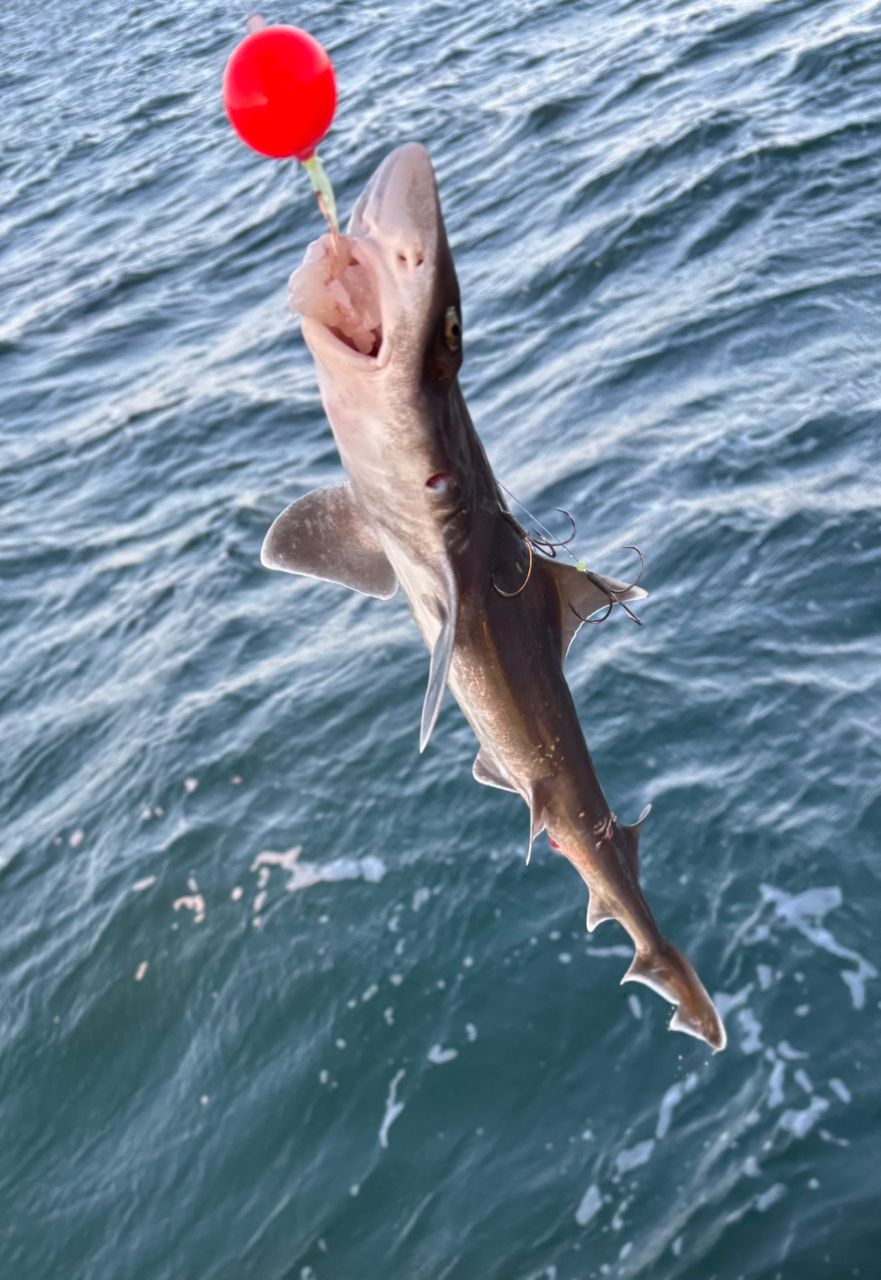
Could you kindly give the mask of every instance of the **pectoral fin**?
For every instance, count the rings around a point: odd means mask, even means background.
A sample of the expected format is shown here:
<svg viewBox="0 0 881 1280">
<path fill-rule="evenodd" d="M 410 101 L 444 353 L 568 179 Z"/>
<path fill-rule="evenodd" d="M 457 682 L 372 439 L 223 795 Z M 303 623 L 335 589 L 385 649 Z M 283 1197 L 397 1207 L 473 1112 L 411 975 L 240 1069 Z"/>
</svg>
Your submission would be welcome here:
<svg viewBox="0 0 881 1280">
<path fill-rule="evenodd" d="M 261 551 L 261 562 L 265 567 L 313 577 L 340 584 L 367 595 L 386 600 L 394 595 L 398 585 L 395 574 L 371 527 L 360 509 L 348 484 L 332 488 L 313 491 L 289 506 L 277 517 L 266 534 Z"/>
<path fill-rule="evenodd" d="M 642 588 L 555 561 L 541 561 L 541 570 L 552 575 L 559 599 L 561 632 L 561 647 L 564 658 L 575 635 L 583 623 L 594 614 L 607 610 L 612 602 L 625 603 L 646 598 L 648 593 Z"/>
</svg>

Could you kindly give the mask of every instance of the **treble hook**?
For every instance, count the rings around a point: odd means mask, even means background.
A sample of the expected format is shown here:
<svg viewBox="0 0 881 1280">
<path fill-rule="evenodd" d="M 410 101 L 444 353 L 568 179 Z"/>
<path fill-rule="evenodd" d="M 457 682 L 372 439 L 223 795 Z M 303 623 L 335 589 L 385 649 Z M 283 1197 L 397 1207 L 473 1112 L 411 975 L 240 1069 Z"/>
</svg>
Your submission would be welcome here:
<svg viewBox="0 0 881 1280">
<path fill-rule="evenodd" d="M 624 548 L 636 552 L 640 559 L 640 571 L 635 581 L 622 589 L 618 590 L 612 588 L 603 580 L 588 570 L 583 570 L 592 583 L 606 596 L 609 602 L 605 612 L 600 618 L 592 619 L 583 617 L 569 604 L 570 609 L 581 622 L 590 625 L 598 625 L 607 620 L 610 615 L 615 604 L 618 604 L 634 624 L 641 626 L 642 622 L 619 596 L 623 595 L 639 585 L 645 569 L 645 557 L 639 548 L 635 546 L 629 546 Z"/>
<path fill-rule="evenodd" d="M 568 538 L 556 540 L 550 538 L 543 538 L 533 533 L 527 535 L 537 549 L 541 550 L 551 558 L 556 558 L 556 552 L 558 548 L 569 546 L 575 538 L 577 529 L 576 522 L 570 513 L 564 509 L 557 508 L 553 509 L 566 517 L 570 522 L 572 530 Z"/>
<path fill-rule="evenodd" d="M 638 547 L 633 545 L 628 545 L 621 549 L 634 551 L 638 556 L 640 560 L 640 571 L 635 581 L 631 584 L 631 588 L 639 585 L 644 574 L 646 561 L 644 555 Z"/>
<path fill-rule="evenodd" d="M 589 625 L 599 625 L 608 619 L 616 602 L 612 594 L 587 571 L 585 571 L 587 575 L 594 583 L 607 597 L 609 602 L 605 612 L 600 618 L 584 618 L 575 608 L 569 601 L 569 608 L 581 623 Z M 640 622 L 632 614 L 635 621 Z"/>
</svg>

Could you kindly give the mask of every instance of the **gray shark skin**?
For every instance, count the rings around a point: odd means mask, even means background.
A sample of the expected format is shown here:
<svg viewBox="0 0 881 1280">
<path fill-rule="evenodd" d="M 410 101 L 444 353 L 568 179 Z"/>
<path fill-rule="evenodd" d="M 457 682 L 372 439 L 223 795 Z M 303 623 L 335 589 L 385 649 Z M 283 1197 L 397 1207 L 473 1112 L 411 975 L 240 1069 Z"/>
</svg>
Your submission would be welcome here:
<svg viewBox="0 0 881 1280">
<path fill-rule="evenodd" d="M 677 1007 L 670 1025 L 721 1051 L 727 1041 L 721 1019 L 690 963 L 660 933 L 639 884 L 639 827 L 618 824 L 597 779 L 563 672 L 564 655 L 582 620 L 608 607 L 609 597 L 592 576 L 531 551 L 508 509 L 472 423 L 457 378 L 462 359 L 460 295 L 429 156 L 423 147 L 409 143 L 390 154 L 367 185 L 352 214 L 348 234 L 376 292 L 382 316 L 375 354 L 360 354 L 334 329 L 304 315 L 302 332 L 315 361 L 322 398 L 349 483 L 308 495 L 282 512 L 266 535 L 260 559 L 266 567 L 319 577 L 386 600 L 401 586 L 431 657 L 419 748 L 425 749 L 448 685 L 480 743 L 473 774 L 479 782 L 520 794 L 530 811 L 529 847 L 543 829 L 589 887 L 588 930 L 609 919 L 618 920 L 634 942 L 635 956 L 622 982 L 641 981 Z M 642 588 L 599 578 L 622 602 L 644 597 Z"/>
</svg>

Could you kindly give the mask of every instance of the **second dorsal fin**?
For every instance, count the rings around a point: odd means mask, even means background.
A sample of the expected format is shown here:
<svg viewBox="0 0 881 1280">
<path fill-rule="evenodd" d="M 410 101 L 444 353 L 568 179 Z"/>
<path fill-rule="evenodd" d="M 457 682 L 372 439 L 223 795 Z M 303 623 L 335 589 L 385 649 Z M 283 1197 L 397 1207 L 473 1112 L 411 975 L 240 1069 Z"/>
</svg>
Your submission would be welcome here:
<svg viewBox="0 0 881 1280">
<path fill-rule="evenodd" d="M 641 829 L 650 814 L 652 805 L 647 804 L 634 824 L 626 825 L 621 825 L 619 829 L 622 833 L 625 850 L 631 872 L 636 879 L 639 875 L 639 856 L 638 852 Z"/>
</svg>

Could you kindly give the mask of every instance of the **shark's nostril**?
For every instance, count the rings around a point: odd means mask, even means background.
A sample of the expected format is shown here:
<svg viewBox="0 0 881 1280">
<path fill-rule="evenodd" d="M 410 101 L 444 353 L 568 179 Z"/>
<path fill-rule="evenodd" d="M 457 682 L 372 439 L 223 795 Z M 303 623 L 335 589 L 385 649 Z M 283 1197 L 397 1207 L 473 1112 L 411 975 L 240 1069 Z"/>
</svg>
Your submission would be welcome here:
<svg viewBox="0 0 881 1280">
<path fill-rule="evenodd" d="M 408 251 L 397 249 L 396 256 L 398 263 L 403 266 L 418 267 L 423 265 L 425 258 L 424 252 L 421 246 Z"/>
</svg>

